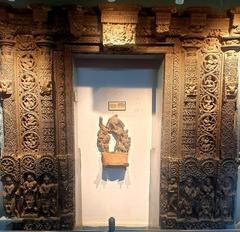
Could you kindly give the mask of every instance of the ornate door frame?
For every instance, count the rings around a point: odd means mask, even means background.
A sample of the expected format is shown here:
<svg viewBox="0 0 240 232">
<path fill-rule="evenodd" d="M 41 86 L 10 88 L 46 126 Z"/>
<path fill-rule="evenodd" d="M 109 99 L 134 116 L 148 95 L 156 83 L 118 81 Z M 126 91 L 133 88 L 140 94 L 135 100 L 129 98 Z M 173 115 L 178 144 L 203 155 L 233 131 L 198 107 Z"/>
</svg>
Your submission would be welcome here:
<svg viewBox="0 0 240 232">
<path fill-rule="evenodd" d="M 149 9 L 121 4 L 103 4 L 97 9 L 85 9 L 78 6 L 56 9 L 44 6 L 32 6 L 31 10 L 17 12 L 7 8 L 1 8 L 0 41 L 0 60 L 1 70 L 0 89 L 3 112 L 4 144 L 0 165 L 4 194 L 4 206 L 9 217 L 17 220 L 16 224 L 26 229 L 61 229 L 74 228 L 74 183 L 73 122 L 72 61 L 74 53 L 86 53 L 165 54 L 165 59 L 161 167 L 160 221 L 162 228 L 181 229 L 225 228 L 229 224 L 234 224 L 234 204 L 236 195 L 237 165 L 236 127 L 235 122 L 238 79 L 238 68 L 240 44 L 240 8 L 235 8 L 227 14 L 216 14 L 205 8 L 192 8 L 187 10 L 185 15 L 177 14 L 175 9 L 163 7 Z M 52 199 L 48 203 L 53 206 L 50 212 L 49 204 L 43 204 L 44 199 Z"/>
</svg>

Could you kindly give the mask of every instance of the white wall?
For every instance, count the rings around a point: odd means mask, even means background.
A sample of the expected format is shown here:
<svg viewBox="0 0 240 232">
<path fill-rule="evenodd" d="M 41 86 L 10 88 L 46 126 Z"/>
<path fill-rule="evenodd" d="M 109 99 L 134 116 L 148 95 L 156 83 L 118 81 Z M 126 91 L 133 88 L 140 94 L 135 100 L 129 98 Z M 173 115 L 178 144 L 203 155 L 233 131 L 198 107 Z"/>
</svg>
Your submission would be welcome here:
<svg viewBox="0 0 240 232">
<path fill-rule="evenodd" d="M 118 226 L 147 226 L 149 223 L 149 198 L 150 170 L 150 154 L 152 146 L 152 125 L 153 121 L 152 102 L 152 90 L 157 74 L 157 69 L 154 65 L 136 66 L 136 62 L 122 60 L 123 67 L 118 67 L 119 61 L 107 66 L 100 58 L 97 62 L 92 62 L 92 66 L 88 63 L 87 67 L 78 67 L 75 84 L 76 97 L 75 108 L 75 136 L 76 158 L 76 225 L 91 226 L 99 226 L 106 225 L 109 217 L 114 216 Z M 121 168 L 113 169 L 102 169 L 101 160 L 101 155 L 97 148 L 96 142 L 97 138 L 99 116 L 103 117 L 105 124 L 109 117 L 117 113 L 125 125 L 131 139 L 131 146 L 129 154 L 129 166 L 126 170 Z M 126 101 L 127 111 L 115 112 L 108 111 L 108 101 Z M 159 150 L 158 143 L 154 142 L 155 149 Z M 129 66 L 129 62 L 134 64 Z"/>
</svg>

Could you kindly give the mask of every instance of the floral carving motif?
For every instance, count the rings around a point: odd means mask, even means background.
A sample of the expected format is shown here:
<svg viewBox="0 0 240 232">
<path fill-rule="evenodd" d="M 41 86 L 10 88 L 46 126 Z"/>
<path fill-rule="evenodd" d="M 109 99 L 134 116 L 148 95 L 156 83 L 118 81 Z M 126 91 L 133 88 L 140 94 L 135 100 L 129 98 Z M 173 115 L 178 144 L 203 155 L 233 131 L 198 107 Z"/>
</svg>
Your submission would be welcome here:
<svg viewBox="0 0 240 232">
<path fill-rule="evenodd" d="M 27 93 L 23 95 L 22 98 L 22 105 L 24 109 L 28 110 L 32 110 L 36 108 L 37 104 L 37 99 L 35 95 L 31 93 Z"/>
<path fill-rule="evenodd" d="M 135 44 L 136 24 L 121 24 L 105 23 L 107 24 L 103 24 L 103 45 L 113 46 L 116 45 L 128 45 Z"/>
<path fill-rule="evenodd" d="M 36 115 L 33 113 L 27 113 L 23 115 L 21 123 L 25 129 L 29 130 L 33 130 L 37 128 L 39 123 L 38 124 L 38 119 Z"/>
<path fill-rule="evenodd" d="M 35 67 L 36 63 L 35 60 L 31 54 L 27 53 L 28 54 L 24 54 L 20 59 L 20 65 L 22 69 L 27 71 L 31 70 Z"/>
<path fill-rule="evenodd" d="M 34 150 L 38 148 L 39 144 L 39 137 L 37 133 L 33 132 L 26 132 L 28 133 L 24 134 L 23 138 L 23 142 L 22 143 L 25 148 L 25 149 L 30 150 Z"/>
<path fill-rule="evenodd" d="M 37 78 L 35 73 L 28 71 L 30 72 L 26 72 L 22 73 L 21 77 L 20 78 L 21 82 L 20 84 L 23 89 L 27 91 L 31 91 L 32 89 L 36 87 L 36 78 Z"/>
</svg>

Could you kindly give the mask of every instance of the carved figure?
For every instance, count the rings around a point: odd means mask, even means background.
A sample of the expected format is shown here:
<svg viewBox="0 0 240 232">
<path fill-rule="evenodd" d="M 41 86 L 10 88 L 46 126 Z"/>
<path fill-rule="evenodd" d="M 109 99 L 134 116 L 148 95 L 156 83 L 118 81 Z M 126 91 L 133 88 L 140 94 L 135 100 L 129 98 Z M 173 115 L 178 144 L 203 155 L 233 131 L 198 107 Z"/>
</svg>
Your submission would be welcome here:
<svg viewBox="0 0 240 232">
<path fill-rule="evenodd" d="M 12 82 L 8 80 L 1 80 L 0 83 L 0 95 L 2 99 L 4 97 L 2 96 L 11 95 L 12 93 Z"/>
<path fill-rule="evenodd" d="M 31 216 L 35 217 L 37 212 L 36 199 L 38 189 L 38 185 L 32 174 L 28 174 L 25 181 L 22 186 L 24 202 L 23 201 L 24 206 L 22 215 L 25 216 Z"/>
<path fill-rule="evenodd" d="M 39 200 L 41 211 L 42 216 L 46 216 L 46 217 L 55 215 L 57 211 L 56 200 L 56 195 L 57 191 L 56 184 L 52 183 L 52 182 L 48 175 L 44 175 L 43 179 L 43 183 L 40 185 L 39 190 Z"/>
<path fill-rule="evenodd" d="M 233 200 L 234 195 L 233 190 L 233 183 L 231 178 L 229 177 L 224 177 L 226 178 L 222 179 L 221 183 L 219 183 L 220 188 L 217 192 L 217 198 L 216 203 L 218 208 L 216 213 L 218 217 L 225 219 L 230 219 L 232 218 Z"/>
<path fill-rule="evenodd" d="M 197 211 L 197 199 L 200 190 L 199 187 L 194 184 L 194 181 L 193 177 L 189 176 L 185 181 L 183 186 L 182 197 L 179 203 L 180 213 L 181 217 L 196 217 Z"/>
<path fill-rule="evenodd" d="M 169 198 L 168 205 L 168 214 L 172 214 L 176 215 L 177 209 L 178 211 L 178 205 L 177 207 L 178 201 L 178 185 L 176 177 L 171 177 L 169 181 L 168 188 L 168 200 Z"/>
<path fill-rule="evenodd" d="M 213 215 L 214 204 L 215 194 L 213 185 L 210 177 L 207 177 L 202 185 L 201 190 L 200 205 L 199 214 L 199 218 L 204 219 L 211 219 Z"/>
<path fill-rule="evenodd" d="M 126 161 L 131 142 L 131 138 L 128 135 L 128 130 L 124 129 L 125 125 L 124 124 L 118 117 L 118 115 L 112 115 L 114 116 L 110 117 L 106 125 L 107 126 L 103 125 L 103 120 L 101 116 L 99 119 L 99 126 L 100 130 L 98 131 L 97 138 L 97 145 L 100 152 L 102 152 L 102 159 L 104 164 L 109 162 L 105 162 L 104 160 L 112 160 L 113 155 L 118 156 L 119 156 L 119 160 L 123 160 L 124 166 L 128 166 L 128 164 Z M 109 149 L 110 135 L 108 134 L 112 134 L 116 142 L 114 147 L 114 151 L 109 153 Z M 114 164 L 117 166 L 122 166 L 118 163 Z"/>
</svg>

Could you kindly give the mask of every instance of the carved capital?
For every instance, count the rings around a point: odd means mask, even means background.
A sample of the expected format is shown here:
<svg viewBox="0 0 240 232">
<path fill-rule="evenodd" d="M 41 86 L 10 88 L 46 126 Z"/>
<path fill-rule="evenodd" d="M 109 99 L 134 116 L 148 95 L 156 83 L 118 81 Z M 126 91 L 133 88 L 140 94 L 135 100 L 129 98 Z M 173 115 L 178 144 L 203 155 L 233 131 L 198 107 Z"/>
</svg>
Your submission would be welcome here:
<svg viewBox="0 0 240 232">
<path fill-rule="evenodd" d="M 138 16 L 139 6 L 133 6 L 122 4 L 102 4 L 100 6 L 101 14 L 102 32 L 103 46 L 130 46 L 136 44 L 136 27 L 138 20 Z"/>
<path fill-rule="evenodd" d="M 1 31 L 0 34 L 0 46 L 4 46 L 4 45 L 9 47 L 13 47 L 15 43 L 15 32 L 13 31 L 7 30 L 5 31 Z"/>
<path fill-rule="evenodd" d="M 155 10 L 156 18 L 156 31 L 158 34 L 167 33 L 168 33 L 170 29 L 171 19 L 173 13 L 176 13 L 176 8 L 168 7 L 162 7 L 160 8 L 153 8 L 154 12 Z"/>
<path fill-rule="evenodd" d="M 240 7 L 237 7 L 230 11 L 231 15 L 232 13 L 232 25 L 230 27 L 230 33 L 233 34 L 240 34 Z"/>
<path fill-rule="evenodd" d="M 35 35 L 36 44 L 40 47 L 50 48 L 51 47 L 54 45 L 53 36 L 51 32 L 47 31 L 38 31 L 40 32 L 36 32 Z"/>
<path fill-rule="evenodd" d="M 195 51 L 201 48 L 201 47 L 203 43 L 203 37 L 197 37 L 186 36 L 182 37 L 182 46 L 188 51 Z"/>
<path fill-rule="evenodd" d="M 222 39 L 221 43 L 222 41 L 222 49 L 225 51 L 231 50 L 238 51 L 240 50 L 240 33 L 239 35 L 229 36 L 224 36 L 220 39 Z"/>
</svg>

